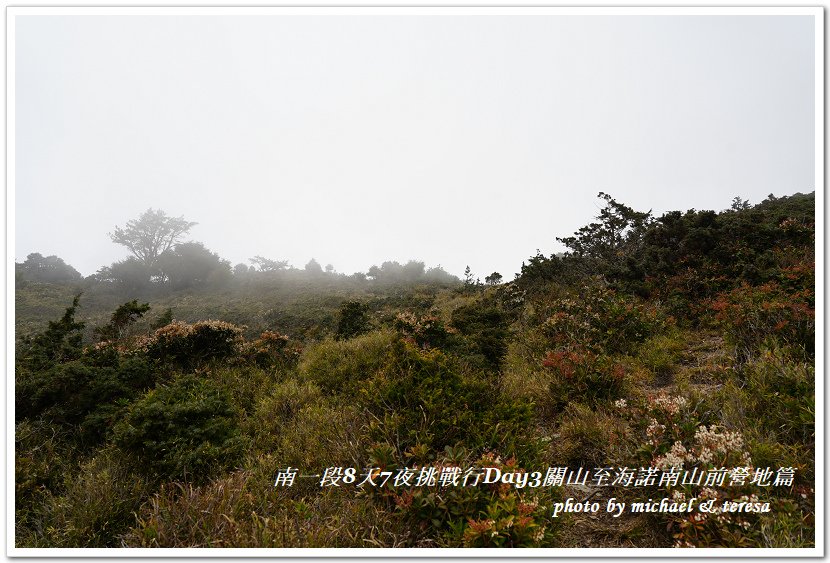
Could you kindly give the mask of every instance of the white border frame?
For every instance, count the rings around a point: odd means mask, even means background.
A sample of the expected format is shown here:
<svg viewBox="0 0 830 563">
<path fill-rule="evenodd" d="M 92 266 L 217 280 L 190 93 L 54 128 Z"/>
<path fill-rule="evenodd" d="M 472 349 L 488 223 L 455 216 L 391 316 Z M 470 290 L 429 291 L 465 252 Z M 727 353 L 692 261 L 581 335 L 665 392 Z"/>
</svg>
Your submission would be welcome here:
<svg viewBox="0 0 830 563">
<path fill-rule="evenodd" d="M 200 557 L 283 557 L 287 558 L 336 557 L 384 558 L 395 557 L 539 558 L 544 557 L 634 557 L 642 558 L 695 557 L 823 557 L 825 547 L 824 378 L 824 235 L 824 181 L 824 9 L 820 7 L 638 7 L 339 7 L 6 7 L 6 14 L 6 247 L 6 514 L 6 556 L 11 557 Z M 665 16 L 704 15 L 724 16 L 728 15 L 813 16 L 815 24 L 815 146 L 816 242 L 816 415 L 815 482 L 816 510 L 815 519 L 816 541 L 814 548 L 790 549 L 717 548 L 709 549 L 641 548 L 546 548 L 524 549 L 484 548 L 221 548 L 91 548 L 79 549 L 14 547 L 15 486 L 14 477 L 14 334 L 15 144 L 15 17 L 39 15 L 124 16 L 144 15 L 185 16 L 259 15 L 267 16 L 330 15 L 347 16 L 404 15 L 469 16 L 536 15 L 540 16 L 561 15 L 661 15 Z"/>
</svg>

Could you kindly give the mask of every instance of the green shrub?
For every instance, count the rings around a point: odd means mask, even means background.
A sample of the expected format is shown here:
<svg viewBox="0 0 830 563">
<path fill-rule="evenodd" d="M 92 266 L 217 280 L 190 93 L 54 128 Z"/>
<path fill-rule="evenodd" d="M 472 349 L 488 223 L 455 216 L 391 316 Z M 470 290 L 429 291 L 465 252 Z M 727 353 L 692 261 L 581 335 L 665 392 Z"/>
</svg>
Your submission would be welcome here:
<svg viewBox="0 0 830 563">
<path fill-rule="evenodd" d="M 25 339 L 22 344 L 20 353 L 18 355 L 18 364 L 16 371 L 26 370 L 35 372 L 47 369 L 57 364 L 78 359 L 82 353 L 82 331 L 85 325 L 75 320 L 75 315 L 79 305 L 80 295 L 76 295 L 73 301 L 72 305 L 66 309 L 63 316 L 57 321 L 49 321 L 47 330 L 31 339 Z"/>
<path fill-rule="evenodd" d="M 101 371 L 78 360 L 63 364 L 59 364 L 42 371 L 18 373 L 16 384 L 16 406 L 15 413 L 18 420 L 35 417 L 48 411 L 47 417 L 59 423 L 77 423 L 87 414 L 92 406 L 85 401 L 82 405 L 66 404 L 65 400 L 79 388 L 86 388 L 86 383 L 95 380 Z"/>
<path fill-rule="evenodd" d="M 342 304 L 340 308 L 337 329 L 337 337 L 340 339 L 347 339 L 364 333 L 369 330 L 369 321 L 367 313 L 368 307 L 361 302 L 352 300 Z"/>
<path fill-rule="evenodd" d="M 463 376 L 456 362 L 437 349 L 420 349 L 405 341 L 397 341 L 385 368 L 364 391 L 364 400 L 375 417 L 371 425 L 372 435 L 378 442 L 393 444 L 400 457 L 410 448 L 421 446 L 433 451 L 440 451 L 447 447 L 464 446 L 475 452 L 493 448 L 526 459 L 534 454 L 535 442 L 528 437 L 533 405 L 523 402 L 505 400 L 492 382 L 472 376 Z"/>
<path fill-rule="evenodd" d="M 95 361 L 93 357 L 57 364 L 43 371 L 23 372 L 17 380 L 16 393 L 16 417 L 21 418 L 32 418 L 42 416 L 57 424 L 80 425 L 80 437 L 88 444 L 101 443 L 119 417 L 124 405 L 155 384 L 156 374 L 143 356 L 138 356 L 121 359 L 115 354 L 114 365 L 98 367 L 89 363 Z"/>
<path fill-rule="evenodd" d="M 340 393 L 354 394 L 359 389 L 388 362 L 388 357 L 393 338 L 392 334 L 385 332 L 376 332 L 356 337 L 346 341 L 337 341 L 327 340 L 306 349 L 301 358 L 298 369 L 301 378 L 314 382 L 327 394 Z"/>
<path fill-rule="evenodd" d="M 482 301 L 461 307 L 453 311 L 451 324 L 463 337 L 464 345 L 458 355 L 475 366 L 496 371 L 500 369 L 508 348 L 508 324 L 506 315 L 489 300 Z M 474 361 L 480 357 L 481 361 Z"/>
<path fill-rule="evenodd" d="M 680 359 L 680 355 L 684 348 L 684 342 L 681 335 L 676 330 L 668 333 L 655 335 L 646 340 L 637 353 L 637 358 L 641 364 L 661 380 L 665 380 L 675 369 Z"/>
<path fill-rule="evenodd" d="M 150 358 L 164 364 L 169 364 L 188 371 L 210 361 L 228 359 L 237 356 L 241 351 L 243 343 L 243 328 L 226 322 L 209 320 L 189 324 L 181 322 L 175 322 L 156 330 L 154 334 L 141 344 Z"/>
<path fill-rule="evenodd" d="M 218 471 L 231 466 L 239 460 L 243 451 L 244 443 L 236 423 L 236 417 L 226 396 L 215 384 L 193 375 L 186 375 L 153 390 L 129 406 L 124 419 L 115 426 L 115 443 L 123 450 L 134 457 L 149 474 L 165 479 L 182 479 L 201 481 Z"/>
<path fill-rule="evenodd" d="M 173 322 L 173 309 L 169 307 L 163 311 L 161 315 L 156 318 L 150 326 L 153 330 L 161 328 Z"/>
<path fill-rule="evenodd" d="M 102 327 L 95 329 L 95 334 L 103 341 L 115 341 L 119 340 L 125 335 L 128 328 L 142 317 L 150 308 L 149 303 L 139 305 L 137 299 L 120 305 L 113 314 L 108 324 Z"/>
</svg>

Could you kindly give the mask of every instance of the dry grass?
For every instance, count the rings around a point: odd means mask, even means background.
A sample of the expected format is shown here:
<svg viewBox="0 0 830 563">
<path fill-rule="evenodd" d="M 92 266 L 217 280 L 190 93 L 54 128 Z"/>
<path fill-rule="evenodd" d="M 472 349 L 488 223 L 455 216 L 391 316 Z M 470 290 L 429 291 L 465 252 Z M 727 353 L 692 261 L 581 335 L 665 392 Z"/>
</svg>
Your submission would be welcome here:
<svg viewBox="0 0 830 563">
<path fill-rule="evenodd" d="M 262 475 L 244 469 L 202 487 L 178 484 L 166 484 L 151 500 L 139 516 L 137 525 L 124 536 L 123 542 L 126 547 L 345 547 L 401 546 L 406 542 L 407 532 L 395 527 L 395 519 L 365 497 L 355 496 L 352 490 L 328 489 L 315 495 L 311 501 L 296 500 L 282 488 L 272 488 L 270 483 L 262 483 Z"/>
</svg>

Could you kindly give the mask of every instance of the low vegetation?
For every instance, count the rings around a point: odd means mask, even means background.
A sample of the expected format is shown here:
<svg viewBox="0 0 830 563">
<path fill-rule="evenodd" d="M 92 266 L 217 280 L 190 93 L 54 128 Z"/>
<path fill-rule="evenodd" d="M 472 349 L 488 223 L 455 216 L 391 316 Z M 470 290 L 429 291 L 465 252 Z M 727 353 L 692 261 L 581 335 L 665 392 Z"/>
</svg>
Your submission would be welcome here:
<svg viewBox="0 0 830 563">
<path fill-rule="evenodd" d="M 20 547 L 805 547 L 815 546 L 815 275 L 813 194 L 768 199 L 753 207 L 740 200 L 730 210 L 673 212 L 654 218 L 601 194 L 604 207 L 596 220 L 561 242 L 570 250 L 562 255 L 530 257 L 512 283 L 494 271 L 482 285 L 468 272 L 464 281 L 419 262 L 383 264 L 362 275 L 345 276 L 311 263 L 301 270 L 262 256 L 235 268 L 197 243 L 176 241 L 191 223 L 155 212 L 139 219 L 174 227 L 167 245 L 112 265 L 85 279 L 58 258 L 34 254 L 17 266 L 15 404 L 15 544 Z M 459 480 L 469 468 L 525 473 L 557 467 L 712 470 L 737 467 L 793 470 L 791 484 L 773 487 L 749 478 L 739 483 L 574 486 L 570 483 L 524 488 L 498 482 L 458 488 L 445 481 L 358 486 L 362 480 L 430 467 Z M 664 513 L 551 517 L 553 505 L 569 497 L 642 501 L 649 497 L 771 503 L 769 513 Z M 321 474 L 338 467 L 357 471 L 338 486 L 320 487 Z M 276 476 L 289 468 L 300 469 L 292 486 L 275 486 Z M 136 222 L 110 236 L 126 245 L 139 230 Z"/>
</svg>

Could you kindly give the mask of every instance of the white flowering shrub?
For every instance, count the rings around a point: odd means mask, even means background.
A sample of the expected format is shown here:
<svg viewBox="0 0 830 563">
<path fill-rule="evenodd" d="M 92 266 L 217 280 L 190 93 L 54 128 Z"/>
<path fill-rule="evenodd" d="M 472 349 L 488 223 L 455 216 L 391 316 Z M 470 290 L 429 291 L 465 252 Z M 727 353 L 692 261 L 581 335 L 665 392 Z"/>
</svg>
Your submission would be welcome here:
<svg viewBox="0 0 830 563">
<path fill-rule="evenodd" d="M 695 499 L 698 507 L 704 502 L 712 501 L 709 511 L 693 510 L 689 512 L 659 513 L 656 517 L 664 521 L 667 529 L 672 533 L 676 547 L 755 547 L 768 545 L 759 523 L 771 518 L 801 523 L 804 514 L 809 513 L 807 493 L 803 495 L 804 508 L 792 499 L 790 488 L 773 486 L 778 473 L 773 469 L 754 466 L 743 434 L 715 424 L 704 424 L 696 408 L 686 397 L 660 393 L 638 401 L 619 400 L 614 404 L 640 433 L 639 463 L 666 472 L 676 472 L 684 477 L 659 486 L 664 494 L 668 493 L 674 502 L 681 503 Z M 757 510 L 764 503 L 769 502 L 768 512 Z M 729 506 L 742 508 L 730 511 Z"/>
</svg>

